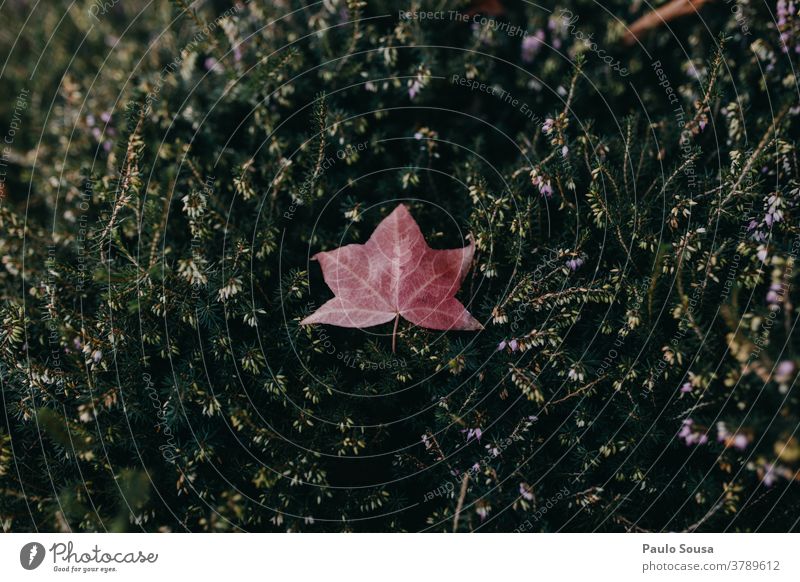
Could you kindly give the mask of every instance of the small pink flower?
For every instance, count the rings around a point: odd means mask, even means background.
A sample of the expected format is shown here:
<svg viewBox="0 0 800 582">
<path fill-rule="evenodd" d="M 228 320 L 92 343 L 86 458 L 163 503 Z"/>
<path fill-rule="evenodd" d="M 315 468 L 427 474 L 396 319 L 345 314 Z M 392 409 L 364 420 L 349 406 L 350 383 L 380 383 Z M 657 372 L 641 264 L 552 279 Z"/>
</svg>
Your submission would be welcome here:
<svg viewBox="0 0 800 582">
<path fill-rule="evenodd" d="M 521 496 L 528 501 L 532 501 L 534 499 L 534 495 L 530 487 L 527 483 L 520 483 L 519 490 Z"/>
<path fill-rule="evenodd" d="M 205 59 L 204 64 L 205 69 L 209 71 L 221 72 L 221 66 L 215 57 L 209 57 Z"/>
<path fill-rule="evenodd" d="M 742 450 L 746 449 L 749 443 L 749 440 L 746 435 L 741 433 L 737 433 L 733 438 L 731 442 L 732 446 L 738 450 Z"/>
<path fill-rule="evenodd" d="M 776 479 L 776 475 L 774 471 L 775 468 L 773 464 L 767 463 L 764 467 L 765 472 L 762 478 L 762 483 L 767 487 L 771 487 L 775 483 Z"/>
<path fill-rule="evenodd" d="M 678 434 L 678 438 L 684 441 L 685 445 L 689 446 L 698 445 L 703 445 L 708 442 L 708 438 L 706 434 L 702 433 L 699 429 L 695 429 L 694 422 L 692 419 L 688 418 L 683 421 L 682 426 Z"/>
<path fill-rule="evenodd" d="M 545 38 L 545 31 L 540 29 L 541 30 L 536 31 L 533 36 L 526 36 L 522 42 L 521 51 L 521 58 L 524 63 L 531 63 L 540 50 Z"/>
<path fill-rule="evenodd" d="M 774 375 L 775 380 L 780 383 L 788 383 L 793 378 L 796 367 L 793 361 L 787 360 L 783 360 L 776 367 Z"/>
<path fill-rule="evenodd" d="M 483 521 L 484 521 L 490 512 L 490 507 L 485 505 L 481 505 L 477 507 L 476 508 L 476 512 L 479 516 L 482 522 Z"/>
<path fill-rule="evenodd" d="M 464 429 L 460 432 L 466 433 L 467 442 L 470 442 L 474 437 L 479 443 L 481 438 L 482 434 L 481 428 L 470 428 L 468 429 Z"/>
<path fill-rule="evenodd" d="M 566 266 L 572 271 L 576 271 L 579 268 L 584 264 L 584 260 L 580 257 L 576 257 L 571 259 L 566 262 Z"/>
</svg>

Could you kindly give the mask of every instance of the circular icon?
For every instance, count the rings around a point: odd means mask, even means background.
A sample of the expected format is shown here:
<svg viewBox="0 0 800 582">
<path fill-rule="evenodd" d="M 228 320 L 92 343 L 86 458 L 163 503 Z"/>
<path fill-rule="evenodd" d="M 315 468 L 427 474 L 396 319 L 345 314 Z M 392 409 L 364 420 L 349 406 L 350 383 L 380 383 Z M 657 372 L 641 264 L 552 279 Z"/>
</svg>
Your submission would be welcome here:
<svg viewBox="0 0 800 582">
<path fill-rule="evenodd" d="M 45 557 L 45 549 L 43 545 L 37 542 L 30 542 L 23 546 L 20 552 L 20 562 L 23 568 L 27 570 L 33 570 L 40 566 Z"/>
</svg>

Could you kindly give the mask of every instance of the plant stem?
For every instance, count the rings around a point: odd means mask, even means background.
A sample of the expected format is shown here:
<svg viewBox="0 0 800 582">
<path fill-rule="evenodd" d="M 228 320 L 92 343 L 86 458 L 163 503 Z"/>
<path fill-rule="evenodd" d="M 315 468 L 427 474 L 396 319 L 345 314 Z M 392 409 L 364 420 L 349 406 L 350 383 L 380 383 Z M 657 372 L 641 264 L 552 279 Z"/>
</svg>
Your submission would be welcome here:
<svg viewBox="0 0 800 582">
<path fill-rule="evenodd" d="M 396 337 L 399 321 L 399 313 L 397 313 L 395 318 L 393 331 L 392 338 L 392 354 L 396 353 Z"/>
<path fill-rule="evenodd" d="M 465 499 L 467 491 L 467 487 L 469 479 L 469 473 L 465 473 L 462 481 L 458 500 L 454 516 L 453 527 L 453 532 L 456 533 L 458 529 L 458 524 L 460 515 Z"/>
</svg>

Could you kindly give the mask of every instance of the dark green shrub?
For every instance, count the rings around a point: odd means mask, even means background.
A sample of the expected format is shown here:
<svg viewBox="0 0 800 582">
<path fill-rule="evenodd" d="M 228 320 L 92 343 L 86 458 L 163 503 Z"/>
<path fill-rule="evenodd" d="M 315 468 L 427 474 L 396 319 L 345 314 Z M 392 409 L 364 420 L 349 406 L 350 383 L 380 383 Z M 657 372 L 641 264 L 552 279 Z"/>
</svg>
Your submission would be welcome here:
<svg viewBox="0 0 800 582">
<path fill-rule="evenodd" d="M 507 2 L 505 14 L 475 19 L 464 2 L 403 6 L 403 10 L 439 10 L 441 17 L 406 17 L 392 2 L 219 2 L 196 6 L 51 2 L 45 10 L 20 1 L 1 10 L 10 23 L 0 42 L 9 54 L 2 128 L 19 127 L 5 151 L 0 216 L 0 366 L 3 414 L 0 424 L 0 519 L 4 530 L 380 531 L 797 530 L 798 486 L 797 305 L 798 195 L 796 55 L 791 21 L 780 25 L 792 50 L 784 55 L 772 3 L 742 2 L 738 13 L 722 2 L 648 35 L 631 49 L 620 43 L 625 24 L 646 9 L 630 2 L 567 0 L 549 14 L 531 4 Z M 408 204 L 432 247 L 456 248 L 470 232 L 479 246 L 474 266 L 458 295 L 486 326 L 481 333 L 441 333 L 401 324 L 397 353 L 391 353 L 391 325 L 366 331 L 297 324 L 331 295 L 309 255 L 365 239 L 399 200 Z"/>
</svg>

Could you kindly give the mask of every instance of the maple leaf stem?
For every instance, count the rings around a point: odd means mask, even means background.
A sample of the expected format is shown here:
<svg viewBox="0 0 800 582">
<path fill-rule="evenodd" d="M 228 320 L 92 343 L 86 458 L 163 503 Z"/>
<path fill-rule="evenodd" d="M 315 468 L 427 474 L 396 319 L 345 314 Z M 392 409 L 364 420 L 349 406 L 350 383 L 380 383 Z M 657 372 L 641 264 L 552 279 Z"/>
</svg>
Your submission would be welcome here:
<svg viewBox="0 0 800 582">
<path fill-rule="evenodd" d="M 392 337 L 392 354 L 396 353 L 396 338 L 399 321 L 400 315 L 401 314 L 397 313 L 394 321 L 394 325 Z"/>
</svg>

